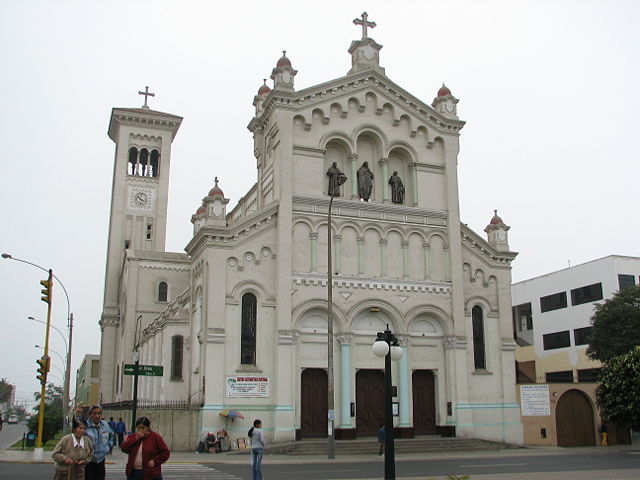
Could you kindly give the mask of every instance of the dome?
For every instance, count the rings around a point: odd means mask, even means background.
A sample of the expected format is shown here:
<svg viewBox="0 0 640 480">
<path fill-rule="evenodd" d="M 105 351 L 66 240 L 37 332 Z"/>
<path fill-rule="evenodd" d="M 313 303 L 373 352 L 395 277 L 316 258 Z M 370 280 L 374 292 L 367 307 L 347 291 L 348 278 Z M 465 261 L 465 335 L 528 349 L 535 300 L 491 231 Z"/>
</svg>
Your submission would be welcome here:
<svg viewBox="0 0 640 480">
<path fill-rule="evenodd" d="M 260 87 L 258 91 L 258 95 L 261 96 L 265 95 L 271 92 L 271 90 L 267 84 L 266 83 L 266 79 L 263 79 L 264 84 Z"/>
<path fill-rule="evenodd" d="M 217 195 L 222 196 L 224 199 L 224 194 L 222 190 L 218 187 L 218 179 L 219 178 L 215 177 L 215 185 L 209 192 L 208 196 L 211 197 Z"/>
<path fill-rule="evenodd" d="M 490 224 L 491 225 L 495 225 L 504 224 L 503 220 L 497 215 L 497 210 L 494 210 L 494 217 L 491 219 Z"/>
<path fill-rule="evenodd" d="M 437 96 L 439 97 L 443 97 L 451 95 L 451 92 L 449 88 L 445 86 L 444 82 L 441 87 L 438 91 Z"/>
<path fill-rule="evenodd" d="M 197 209 L 196 214 L 197 215 L 201 215 L 199 214 L 205 213 L 206 209 L 204 205 L 202 205 Z"/>
<path fill-rule="evenodd" d="M 277 64 L 277 68 L 290 67 L 292 66 L 290 61 L 286 56 L 286 50 L 283 50 L 283 56 L 278 60 Z"/>
</svg>

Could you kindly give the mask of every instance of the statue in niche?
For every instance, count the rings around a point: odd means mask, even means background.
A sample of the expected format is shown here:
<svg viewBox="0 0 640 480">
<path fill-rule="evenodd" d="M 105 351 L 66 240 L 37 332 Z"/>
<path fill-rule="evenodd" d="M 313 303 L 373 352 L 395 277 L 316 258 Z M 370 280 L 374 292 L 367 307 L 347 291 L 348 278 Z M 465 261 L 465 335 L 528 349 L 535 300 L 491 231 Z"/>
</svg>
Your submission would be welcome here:
<svg viewBox="0 0 640 480">
<path fill-rule="evenodd" d="M 367 160 L 365 161 L 362 166 L 358 169 L 357 174 L 358 194 L 360 199 L 366 202 L 368 202 L 371 195 L 373 184 L 373 180 L 374 176 L 371 170 L 369 169 Z"/>
<path fill-rule="evenodd" d="M 403 183 L 401 179 L 398 175 L 398 171 L 394 171 L 392 175 L 389 179 L 388 184 L 391 185 L 391 195 L 392 203 L 400 204 L 404 204 L 405 190 Z"/>
<path fill-rule="evenodd" d="M 339 188 L 340 184 L 339 179 L 340 175 L 343 175 L 343 172 L 340 171 L 337 166 L 337 162 L 333 162 L 331 167 L 328 169 L 326 174 L 329 178 L 328 189 L 327 193 L 330 197 L 335 191 L 335 197 L 340 197 L 340 190 Z"/>
</svg>

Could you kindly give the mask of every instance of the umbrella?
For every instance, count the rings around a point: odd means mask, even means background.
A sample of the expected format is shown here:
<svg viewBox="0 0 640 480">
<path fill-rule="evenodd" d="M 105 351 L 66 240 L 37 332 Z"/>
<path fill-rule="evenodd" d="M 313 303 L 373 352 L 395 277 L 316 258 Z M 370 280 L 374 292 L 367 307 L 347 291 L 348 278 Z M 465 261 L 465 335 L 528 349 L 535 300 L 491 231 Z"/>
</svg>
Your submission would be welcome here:
<svg viewBox="0 0 640 480">
<path fill-rule="evenodd" d="M 227 417 L 233 419 L 238 418 L 243 419 L 245 418 L 241 412 L 237 410 L 233 409 L 226 409 L 220 412 L 219 411 L 219 416 L 222 416 Z"/>
</svg>

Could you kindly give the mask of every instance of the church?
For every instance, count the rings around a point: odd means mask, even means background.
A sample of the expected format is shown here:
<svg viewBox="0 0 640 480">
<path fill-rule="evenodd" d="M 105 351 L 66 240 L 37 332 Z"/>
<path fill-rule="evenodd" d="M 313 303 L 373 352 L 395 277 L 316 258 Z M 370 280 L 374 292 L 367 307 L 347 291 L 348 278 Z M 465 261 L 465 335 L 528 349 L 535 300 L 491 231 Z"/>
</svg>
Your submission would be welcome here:
<svg viewBox="0 0 640 480">
<path fill-rule="evenodd" d="M 522 425 L 515 390 L 514 343 L 511 316 L 511 263 L 517 254 L 508 247 L 508 227 L 496 212 L 481 236 L 460 220 L 457 169 L 460 135 L 465 123 L 457 115 L 458 100 L 444 84 L 428 104 L 393 82 L 380 64 L 381 45 L 370 37 L 372 26 L 365 13 L 353 22 L 361 27 L 361 38 L 349 45 L 352 67 L 344 76 L 297 91 L 295 63 L 284 53 L 253 99 L 255 115 L 247 125 L 253 137 L 255 160 L 236 159 L 256 168 L 256 182 L 231 210 L 218 178 L 192 214 L 193 236 L 182 253 L 164 251 L 172 145 L 183 118 L 144 107 L 113 109 L 107 134 L 116 145 L 101 331 L 101 400 L 106 404 L 132 400 L 133 377 L 125 374 L 125 365 L 134 363 L 134 349 L 141 365 L 163 365 L 162 377 L 141 376 L 137 398 L 162 403 L 182 401 L 195 406 L 195 421 L 201 433 L 232 425 L 230 434 L 245 435 L 254 418 L 262 419 L 268 443 L 328 436 L 328 389 L 334 389 L 335 438 L 348 439 L 374 435 L 383 423 L 384 361 L 371 353 L 376 334 L 388 328 L 397 336 L 403 356 L 392 364 L 394 391 L 394 424 L 401 438 L 436 433 L 522 444 Z M 220 413 L 227 409 L 240 410 L 245 418 L 229 423 Z M 328 281 L 332 291 L 331 311 L 328 307 Z M 328 349 L 332 352 L 333 369 L 328 369 Z"/>
</svg>

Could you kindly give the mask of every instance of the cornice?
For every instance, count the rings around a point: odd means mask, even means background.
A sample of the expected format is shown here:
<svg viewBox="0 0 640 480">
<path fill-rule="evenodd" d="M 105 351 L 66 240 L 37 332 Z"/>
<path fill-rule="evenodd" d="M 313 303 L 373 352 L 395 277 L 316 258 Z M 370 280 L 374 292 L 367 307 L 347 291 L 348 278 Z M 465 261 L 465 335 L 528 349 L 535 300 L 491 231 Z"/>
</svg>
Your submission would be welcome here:
<svg viewBox="0 0 640 480">
<path fill-rule="evenodd" d="M 332 284 L 334 288 L 351 289 L 358 289 L 401 292 L 450 294 L 452 290 L 451 283 L 447 282 L 423 281 L 405 281 L 377 278 L 360 278 L 332 276 Z M 326 289 L 327 283 L 327 276 L 318 274 L 294 274 L 292 276 L 292 286 L 298 287 L 303 286 L 320 286 Z"/>
<path fill-rule="evenodd" d="M 120 125 L 125 125 L 149 128 L 172 131 L 172 141 L 175 137 L 183 119 L 182 117 L 162 112 L 146 109 L 117 108 L 113 108 L 108 129 L 108 135 L 114 142 L 118 142 L 118 133 Z"/>
<path fill-rule="evenodd" d="M 462 245 L 475 252 L 486 260 L 488 260 L 495 264 L 509 266 L 519 253 L 515 252 L 499 252 L 492 247 L 488 242 L 477 234 L 466 225 L 461 222 L 461 237 Z"/>
</svg>

